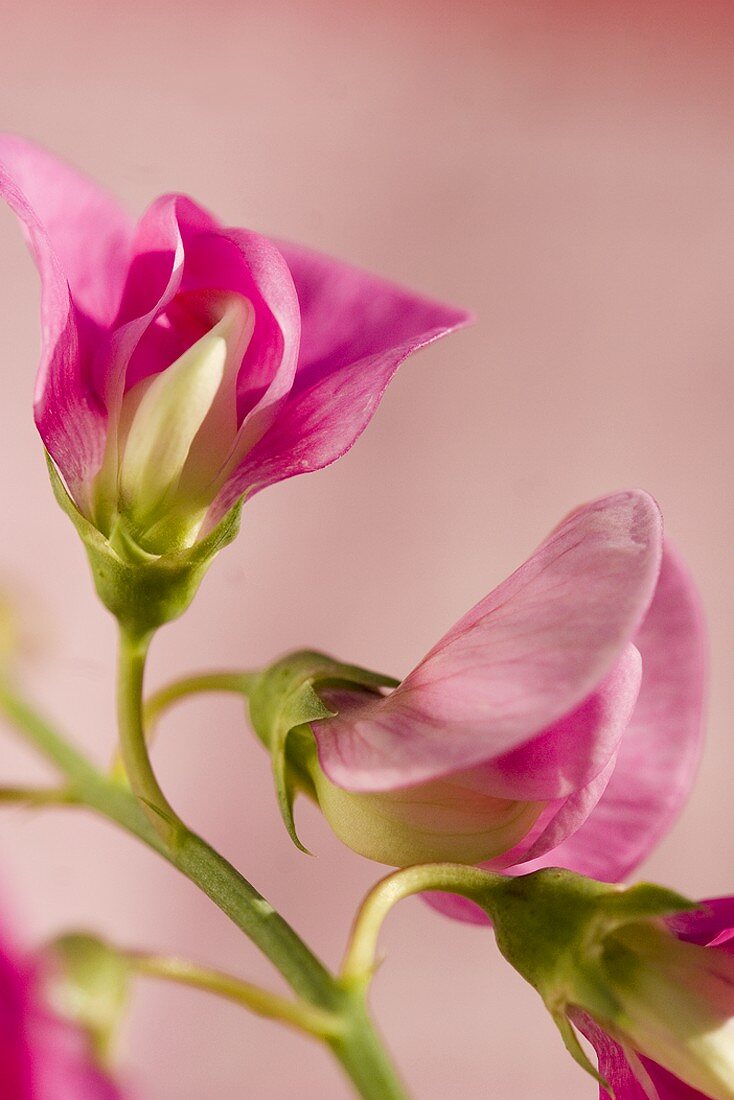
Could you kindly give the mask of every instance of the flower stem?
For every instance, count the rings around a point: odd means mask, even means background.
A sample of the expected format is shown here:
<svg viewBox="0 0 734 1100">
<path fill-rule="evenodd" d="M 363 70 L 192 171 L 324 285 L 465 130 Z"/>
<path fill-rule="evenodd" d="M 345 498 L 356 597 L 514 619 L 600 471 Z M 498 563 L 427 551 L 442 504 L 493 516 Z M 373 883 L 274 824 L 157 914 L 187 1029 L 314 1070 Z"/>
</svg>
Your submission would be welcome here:
<svg viewBox="0 0 734 1100">
<path fill-rule="evenodd" d="M 495 887 L 504 880 L 500 875 L 468 865 L 447 863 L 410 866 L 392 873 L 379 882 L 366 897 L 355 919 L 341 970 L 341 981 L 349 987 L 359 988 L 368 984 L 376 967 L 377 944 L 382 925 L 393 906 L 409 896 L 427 891 L 442 891 L 459 894 L 474 899 L 487 900 Z"/>
<path fill-rule="evenodd" d="M 143 723 L 146 743 L 150 748 L 155 732 L 156 723 L 163 713 L 178 702 L 192 695 L 204 693 L 227 693 L 247 696 L 251 685 L 257 674 L 240 671 L 215 671 L 182 678 L 166 685 L 150 696 L 143 706 Z M 112 763 L 111 773 L 115 778 L 124 779 L 128 776 L 119 748 Z"/>
<path fill-rule="evenodd" d="M 327 1012 L 300 1000 L 293 1001 L 219 971 L 200 967 L 188 961 L 175 957 L 130 952 L 125 955 L 137 974 L 177 983 L 207 991 L 241 1005 L 258 1015 L 279 1020 L 319 1038 L 329 1038 L 341 1035 L 345 1029 L 344 1023 L 339 1015 Z"/>
<path fill-rule="evenodd" d="M 145 703 L 144 712 L 145 727 L 149 734 L 159 717 L 174 704 L 191 695 L 203 693 L 232 693 L 247 696 L 251 685 L 258 674 L 240 671 L 219 671 L 188 676 L 172 682 L 155 692 Z"/>
<path fill-rule="evenodd" d="M 66 777 L 79 805 L 90 808 L 144 842 L 198 886 L 271 961 L 302 1001 L 343 1021 L 343 1033 L 324 1038 L 363 1100 L 405 1100 L 405 1093 L 367 1013 L 363 990 L 349 990 L 340 980 L 331 975 L 290 926 L 259 893 L 226 859 L 172 815 L 177 824 L 176 844 L 169 844 L 152 822 L 159 815 L 145 811 L 149 802 L 139 800 L 128 789 L 102 774 L 7 684 L 0 680 L 0 709 L 13 726 Z M 136 650 L 129 654 L 131 668 L 122 670 L 121 707 L 132 708 L 132 701 L 142 684 L 144 653 Z M 125 716 L 136 739 L 142 729 L 142 715 L 129 714 L 126 708 Z M 153 771 L 140 758 L 139 740 L 132 753 L 148 782 Z"/>
<path fill-rule="evenodd" d="M 119 636 L 117 698 L 118 720 L 121 753 L 131 788 L 165 842 L 170 845 L 176 844 L 182 829 L 178 817 L 161 789 L 151 764 L 145 735 L 142 706 L 144 671 L 151 635 L 134 635 L 121 626 Z"/>
</svg>

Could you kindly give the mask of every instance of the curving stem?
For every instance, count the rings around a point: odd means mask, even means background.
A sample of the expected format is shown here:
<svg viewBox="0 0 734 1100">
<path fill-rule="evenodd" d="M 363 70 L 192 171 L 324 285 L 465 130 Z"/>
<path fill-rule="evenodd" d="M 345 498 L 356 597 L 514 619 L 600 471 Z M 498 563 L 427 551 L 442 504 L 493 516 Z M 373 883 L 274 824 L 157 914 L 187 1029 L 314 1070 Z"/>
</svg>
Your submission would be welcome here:
<svg viewBox="0 0 734 1100">
<path fill-rule="evenodd" d="M 143 734 L 142 691 L 147 641 L 128 639 L 121 644 L 120 713 L 125 727 L 126 755 L 139 798 L 115 780 L 102 774 L 1 678 L 0 683 L 0 710 L 19 733 L 64 775 L 70 804 L 90 808 L 138 838 L 169 862 L 201 889 L 274 964 L 302 1002 L 341 1020 L 339 1032 L 322 1036 L 363 1100 L 407 1100 L 407 1095 L 367 1012 L 364 990 L 352 989 L 330 973 L 285 920 L 230 863 L 181 821 L 162 792 L 151 766 Z M 168 823 L 167 836 L 161 833 L 160 822 Z"/>
</svg>

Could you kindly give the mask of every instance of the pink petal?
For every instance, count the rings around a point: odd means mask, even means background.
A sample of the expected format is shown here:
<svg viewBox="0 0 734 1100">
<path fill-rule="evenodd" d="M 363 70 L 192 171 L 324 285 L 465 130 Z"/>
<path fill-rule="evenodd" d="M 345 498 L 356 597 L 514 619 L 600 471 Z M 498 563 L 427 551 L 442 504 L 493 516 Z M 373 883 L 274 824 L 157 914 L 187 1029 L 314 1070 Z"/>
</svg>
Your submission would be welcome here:
<svg viewBox="0 0 734 1100">
<path fill-rule="evenodd" d="M 361 711 L 314 724 L 321 764 L 332 781 L 350 790 L 376 791 L 411 785 L 505 756 L 579 708 L 617 664 L 643 619 L 655 589 L 661 555 L 661 519 L 653 499 L 639 490 L 607 496 L 571 513 L 521 568 L 464 616 L 390 696 L 363 704 Z M 571 737 L 565 746 L 568 768 L 573 768 L 574 745 Z M 608 742 L 593 767 L 603 767 L 611 752 Z"/>
<path fill-rule="evenodd" d="M 524 871 L 547 865 L 563 866 L 610 882 L 624 878 L 646 857 L 677 816 L 691 788 L 702 744 L 706 650 L 705 629 L 699 599 L 693 581 L 677 554 L 667 543 L 658 585 L 651 608 L 634 642 L 642 654 L 643 678 L 639 698 L 619 750 L 615 771 L 598 805 L 580 829 L 541 860 L 522 866 Z"/>
<path fill-rule="evenodd" d="M 6 1100 L 120 1100 L 121 1094 L 116 1085 L 98 1070 L 91 1060 L 87 1040 L 83 1032 L 49 1013 L 39 1001 L 35 978 L 31 969 L 20 961 L 3 941 L 0 945 L 0 1087 L 0 1095 Z"/>
<path fill-rule="evenodd" d="M 30 1058 L 25 1036 L 24 1018 L 26 998 L 25 983 L 14 961 L 0 943 L 0 1081 L 3 1085 L 3 1094 L 15 1100 L 31 1100 Z"/>
<path fill-rule="evenodd" d="M 117 309 L 129 253 L 131 230 L 126 216 L 104 192 L 49 153 L 11 134 L 0 136 L 0 193 L 21 221 L 41 278 L 42 347 L 35 396 L 36 423 L 43 440 L 75 496 L 82 495 L 85 482 L 102 461 L 105 436 L 105 416 L 91 385 L 91 363 L 99 328 L 109 322 Z"/>
<path fill-rule="evenodd" d="M 734 931 L 734 896 L 702 900 L 700 908 L 691 912 L 676 914 L 665 921 L 680 939 L 704 946 L 717 946 L 725 944 L 729 951 L 734 950 L 732 935 Z"/>
<path fill-rule="evenodd" d="M 560 845 L 584 823 L 600 800 L 614 770 L 615 762 L 613 757 L 602 772 L 585 787 L 569 796 L 549 803 L 541 813 L 534 826 L 519 844 L 499 858 L 479 865 L 485 868 L 511 874 L 523 874 L 545 863 L 540 857 L 549 852 L 553 853 L 547 862 L 555 865 L 555 853 Z M 471 900 L 452 894 L 435 892 L 424 894 L 425 900 L 444 915 L 467 922 L 485 925 L 491 923 L 484 911 Z"/>
<path fill-rule="evenodd" d="M 121 1100 L 121 1092 L 111 1079 L 101 1073 L 91 1061 L 84 1036 L 65 1022 L 44 1013 L 36 1013 L 31 1023 L 30 1031 L 33 1057 L 33 1090 L 28 1099 L 37 1100 Z"/>
<path fill-rule="evenodd" d="M 216 519 L 244 492 L 252 495 L 273 482 L 325 467 L 347 451 L 369 423 L 397 367 L 412 352 L 469 321 L 469 316 L 462 311 L 425 299 L 367 273 L 311 251 L 288 244 L 279 245 L 291 272 L 300 302 L 302 325 L 301 350 L 295 384 L 275 423 L 250 454 L 216 506 Z"/>
<path fill-rule="evenodd" d="M 257 427 L 247 429 L 258 438 L 270 425 L 294 380 L 300 333 L 300 321 L 296 293 L 288 268 L 278 250 L 266 238 L 245 230 L 222 228 L 212 216 L 187 196 L 165 195 L 155 201 L 140 221 L 135 240 L 134 253 L 115 332 L 96 363 L 97 387 L 106 394 L 108 407 L 119 403 L 123 393 L 145 377 L 165 369 L 202 333 L 182 331 L 177 314 L 173 325 L 157 323 L 162 314 L 176 306 L 176 296 L 211 290 L 238 293 L 250 299 L 256 311 L 255 330 L 239 373 L 240 421 L 257 420 Z"/>
<path fill-rule="evenodd" d="M 622 1047 L 617 1043 L 585 1013 L 573 1012 L 572 1021 L 592 1044 L 597 1054 L 599 1072 L 614 1090 L 615 1100 L 648 1100 L 648 1095 L 635 1075 Z M 710 1100 L 705 1095 L 685 1083 L 654 1062 L 641 1056 L 640 1062 L 658 1092 L 659 1100 Z M 600 1087 L 599 1092 L 600 1100 L 609 1100 L 610 1093 Z"/>
<path fill-rule="evenodd" d="M 5 171 L 10 180 L 8 200 L 24 224 L 44 284 L 50 267 L 56 265 L 69 285 L 73 301 L 85 315 L 100 326 L 110 325 L 117 311 L 131 253 L 133 222 L 119 204 L 95 183 L 46 150 L 23 138 L 10 134 L 0 134 L 0 174 Z"/>
</svg>

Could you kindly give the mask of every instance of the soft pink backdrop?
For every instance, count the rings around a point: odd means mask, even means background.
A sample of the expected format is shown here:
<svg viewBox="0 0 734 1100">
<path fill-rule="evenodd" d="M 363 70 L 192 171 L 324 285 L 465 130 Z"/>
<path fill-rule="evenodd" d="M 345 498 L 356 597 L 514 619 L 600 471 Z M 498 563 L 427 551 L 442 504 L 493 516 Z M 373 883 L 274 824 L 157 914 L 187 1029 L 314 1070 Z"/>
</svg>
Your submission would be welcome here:
<svg viewBox="0 0 734 1100">
<path fill-rule="evenodd" d="M 694 895 L 734 891 L 733 771 L 734 505 L 732 501 L 734 312 L 734 15 L 728 3 L 352 3 L 300 2 L 5 3 L 0 54 L 2 123 L 52 146 L 106 183 L 136 212 L 164 188 L 187 189 L 230 221 L 305 241 L 476 311 L 477 326 L 426 351 L 402 369 L 372 427 L 350 455 L 330 471 L 271 489 L 247 507 L 241 537 L 217 562 L 187 618 L 164 632 L 154 650 L 151 680 L 216 663 L 253 665 L 296 643 L 317 646 L 369 665 L 404 673 L 451 622 L 521 560 L 568 508 L 609 489 L 640 484 L 659 497 L 671 532 L 699 577 L 713 630 L 711 733 L 697 790 L 682 820 L 645 871 Z M 374 1006 L 417 1098 L 592 1098 L 596 1089 L 569 1060 L 534 994 L 499 960 L 489 933 L 452 924 L 415 901 L 400 906 L 383 935 L 388 959 L 375 984 Z M 36 278 L 10 215 L 0 210 L 0 360 L 3 370 L 0 571 L 19 588 L 31 616 L 35 663 L 27 676 L 41 700 L 102 759 L 111 751 L 113 627 L 93 598 L 81 547 L 51 498 L 29 410 L 37 344 Z M 269 966 L 189 884 L 111 828 L 72 813 L 2 812 L 0 875 L 27 943 L 69 924 L 95 926 L 126 943 L 182 952 L 270 983 Z M 302 833 L 319 858 L 298 855 L 278 822 L 264 755 L 247 733 L 240 707 L 227 700 L 189 705 L 168 722 L 155 759 L 175 805 L 234 860 L 333 964 L 339 957 L 354 906 L 380 869 L 341 850 L 309 806 L 302 809 Z M 142 1099 L 345 1098 L 347 1089 L 323 1052 L 296 1036 L 196 993 L 140 987 L 126 1041 L 125 1065 Z M 0 743 L 3 775 L 32 778 L 35 768 L 7 736 Z"/>
</svg>

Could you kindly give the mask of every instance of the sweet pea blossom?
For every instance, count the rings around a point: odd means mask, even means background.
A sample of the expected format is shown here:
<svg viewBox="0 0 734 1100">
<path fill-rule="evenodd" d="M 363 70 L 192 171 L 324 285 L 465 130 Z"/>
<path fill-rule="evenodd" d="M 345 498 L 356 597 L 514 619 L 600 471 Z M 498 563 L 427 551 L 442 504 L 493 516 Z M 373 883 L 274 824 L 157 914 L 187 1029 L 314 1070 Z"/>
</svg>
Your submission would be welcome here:
<svg viewBox="0 0 734 1100">
<path fill-rule="evenodd" d="M 728 897 L 704 901 L 699 910 L 667 918 L 667 929 L 633 924 L 616 932 L 606 943 L 602 958 L 609 984 L 608 989 L 618 1005 L 615 1023 L 594 1018 L 577 1009 L 571 1018 L 597 1049 L 599 1073 L 609 1085 L 616 1100 L 732 1100 L 734 1096 L 734 898 Z M 611 1094 L 601 1086 L 600 1100 L 606 1100 Z"/>
<path fill-rule="evenodd" d="M 116 1085 L 98 1069 L 91 1057 L 88 1043 L 84 1033 L 52 1013 L 43 1002 L 38 973 L 33 965 L 20 958 L 3 934 L 0 938 L 0 1086 L 0 1095 L 7 1100 L 121 1100 L 121 1095 Z"/>
<path fill-rule="evenodd" d="M 691 785 L 701 742 L 704 670 L 704 629 L 695 588 L 676 552 L 663 539 L 660 511 L 651 497 L 640 490 L 605 496 L 571 513 L 518 570 L 463 617 L 392 692 L 333 688 L 319 694 L 334 716 L 310 723 L 318 747 L 298 765 L 308 770 L 316 799 L 338 837 L 360 854 L 391 865 L 447 860 L 529 871 L 549 863 L 612 881 L 623 878 L 641 861 L 674 819 Z M 485 919 L 469 901 L 446 896 L 435 903 L 457 918 Z"/>
<path fill-rule="evenodd" d="M 342 455 L 367 425 L 399 363 L 413 351 L 467 321 L 467 313 L 428 300 L 340 262 L 291 244 L 276 244 L 256 232 L 226 227 L 186 195 L 168 194 L 154 200 L 136 227 L 112 198 L 51 154 L 18 136 L 0 135 L 0 192 L 21 221 L 42 279 L 42 350 L 35 395 L 35 416 L 40 435 L 79 512 L 104 536 L 121 559 L 137 561 L 187 548 L 209 533 L 237 502 L 276 481 L 326 466 Z"/>
</svg>

